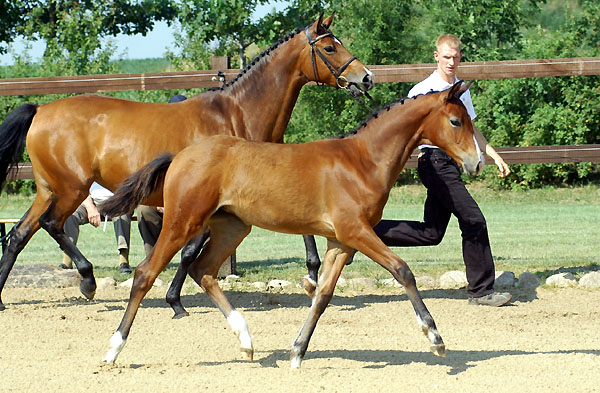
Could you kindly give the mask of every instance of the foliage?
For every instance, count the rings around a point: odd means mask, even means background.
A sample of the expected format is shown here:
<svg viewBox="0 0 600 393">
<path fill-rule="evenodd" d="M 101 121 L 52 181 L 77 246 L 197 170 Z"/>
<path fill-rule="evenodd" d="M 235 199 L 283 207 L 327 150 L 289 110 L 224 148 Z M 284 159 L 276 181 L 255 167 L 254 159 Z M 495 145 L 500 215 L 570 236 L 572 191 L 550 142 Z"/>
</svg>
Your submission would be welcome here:
<svg viewBox="0 0 600 393">
<path fill-rule="evenodd" d="M 557 77 L 482 81 L 477 83 L 477 92 L 474 96 L 474 103 L 478 113 L 478 126 L 492 145 L 505 146 L 564 145 L 600 143 L 600 76 L 584 76 L 580 77 Z M 599 56 L 600 22 L 600 5 L 590 2 L 582 4 L 582 13 L 570 20 L 556 32 L 550 32 L 539 28 L 531 30 L 524 38 L 522 56 L 526 58 L 552 58 L 590 56 Z M 495 180 L 500 187 L 538 187 L 549 184 L 571 183 L 588 178 L 597 168 L 590 163 L 563 163 L 557 164 L 517 165 L 512 167 L 513 173 L 509 178 Z M 492 170 L 487 174 L 492 179 Z"/>
<path fill-rule="evenodd" d="M 20 5 L 21 1 L 9 0 L 0 0 L 0 54 L 7 53 L 7 45 L 14 40 L 17 34 L 17 27 L 22 24 L 23 19 L 23 15 L 21 12 Z"/>
<path fill-rule="evenodd" d="M 179 5 L 178 18 L 181 25 L 181 31 L 176 34 L 175 46 L 181 50 L 181 60 L 172 53 L 168 54 L 172 62 L 179 67 L 210 68 L 209 60 L 211 55 L 224 56 L 230 56 L 236 59 L 233 64 L 241 69 L 247 66 L 246 51 L 250 45 L 258 43 L 271 36 L 270 32 L 273 27 L 262 20 L 254 21 L 252 16 L 258 4 L 265 4 L 268 0 L 182 0 Z"/>
<path fill-rule="evenodd" d="M 463 60 L 468 61 L 512 59 L 518 54 L 521 47 L 520 41 L 522 29 L 529 26 L 528 16 L 532 13 L 539 12 L 538 5 L 546 0 L 530 0 L 526 2 L 521 0 L 482 0 L 478 1 L 460 0 L 435 0 L 422 2 L 430 17 L 429 26 L 431 30 L 430 39 L 432 43 L 439 34 L 451 33 L 460 37 L 463 44 Z"/>
</svg>

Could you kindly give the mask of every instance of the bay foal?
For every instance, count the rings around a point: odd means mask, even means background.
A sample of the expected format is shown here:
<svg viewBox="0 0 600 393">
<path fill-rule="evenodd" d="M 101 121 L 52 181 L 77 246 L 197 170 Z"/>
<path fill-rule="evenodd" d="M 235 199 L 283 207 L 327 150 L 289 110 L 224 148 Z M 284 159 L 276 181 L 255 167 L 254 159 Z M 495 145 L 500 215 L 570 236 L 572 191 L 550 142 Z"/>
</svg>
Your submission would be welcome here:
<svg viewBox="0 0 600 393">
<path fill-rule="evenodd" d="M 395 103 L 376 114 L 350 137 L 336 140 L 323 140 L 297 145 L 283 145 L 254 142 L 227 136 L 208 137 L 174 156 L 166 155 L 156 159 L 127 180 L 99 209 L 111 216 L 120 214 L 145 201 L 164 200 L 165 211 L 162 231 L 153 251 L 137 268 L 128 305 L 120 325 L 110 341 L 111 347 L 105 358 L 105 362 L 114 362 L 124 345 L 140 303 L 158 275 L 182 246 L 206 227 L 210 228 L 210 240 L 188 272 L 204 290 L 225 316 L 233 331 L 239 335 L 242 350 L 251 359 L 253 355 L 253 346 L 246 322 L 229 302 L 217 283 L 216 276 L 220 266 L 250 232 L 252 225 L 283 233 L 319 235 L 328 238 L 328 247 L 308 317 L 292 346 L 291 368 L 299 368 L 318 320 L 331 299 L 340 273 L 354 250 L 358 250 L 385 268 L 403 285 L 415 311 L 419 325 L 432 344 L 432 352 L 444 357 L 445 346 L 415 284 L 414 276 L 405 262 L 397 256 L 377 237 L 372 228 L 380 219 L 391 188 L 418 143 L 432 143 L 443 149 L 469 174 L 475 174 L 480 168 L 470 119 L 459 97 L 468 87 L 459 82 L 447 91 L 420 96 Z"/>
<path fill-rule="evenodd" d="M 57 100 L 41 106 L 26 104 L 11 112 L 0 127 L 0 185 L 4 182 L 11 167 L 21 160 L 25 142 L 32 164 L 37 190 L 36 197 L 32 205 L 11 232 L 7 248 L 0 262 L 0 295 L 18 255 L 39 228 L 44 228 L 73 260 L 82 278 L 80 290 L 88 298 L 93 298 L 96 286 L 92 265 L 63 232 L 64 222 L 88 195 L 90 185 L 95 181 L 113 191 L 122 181 L 163 152 L 176 153 L 206 135 L 222 134 L 239 136 L 246 139 L 280 143 L 302 86 L 311 81 L 344 88 L 356 95 L 373 87 L 373 74 L 349 52 L 329 30 L 333 15 L 325 19 L 321 15 L 313 24 L 283 38 L 253 61 L 251 65 L 223 88 L 207 91 L 177 104 L 142 103 L 94 95 L 81 95 Z M 178 316 L 187 314 L 180 301 L 180 290 L 186 275 L 187 265 L 197 257 L 203 241 L 199 233 L 182 254 L 182 262 L 166 298 Z M 315 281 L 320 263 L 313 239 L 309 239 L 307 252 L 309 273 Z M 162 207 L 160 198 L 150 202 Z M 5 308 L 0 297 L 0 312 Z"/>
</svg>

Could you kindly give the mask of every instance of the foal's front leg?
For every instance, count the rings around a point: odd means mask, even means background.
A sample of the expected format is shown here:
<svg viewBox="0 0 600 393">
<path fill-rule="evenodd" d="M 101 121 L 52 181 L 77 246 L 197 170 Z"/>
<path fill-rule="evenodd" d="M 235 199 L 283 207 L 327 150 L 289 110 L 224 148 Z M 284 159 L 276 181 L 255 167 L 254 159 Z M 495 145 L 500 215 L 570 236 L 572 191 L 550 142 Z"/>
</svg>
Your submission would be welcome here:
<svg viewBox="0 0 600 393">
<path fill-rule="evenodd" d="M 392 274 L 394 278 L 404 286 L 408 297 L 415 311 L 418 323 L 424 333 L 428 338 L 432 344 L 430 348 L 435 355 L 445 357 L 445 346 L 441 337 L 438 332 L 436 325 L 433 318 L 426 307 L 416 286 L 416 282 L 413 273 L 405 262 L 391 251 L 381 240 L 370 227 L 365 226 L 360 237 L 355 238 L 351 243 L 355 248 L 382 266 Z"/>
</svg>

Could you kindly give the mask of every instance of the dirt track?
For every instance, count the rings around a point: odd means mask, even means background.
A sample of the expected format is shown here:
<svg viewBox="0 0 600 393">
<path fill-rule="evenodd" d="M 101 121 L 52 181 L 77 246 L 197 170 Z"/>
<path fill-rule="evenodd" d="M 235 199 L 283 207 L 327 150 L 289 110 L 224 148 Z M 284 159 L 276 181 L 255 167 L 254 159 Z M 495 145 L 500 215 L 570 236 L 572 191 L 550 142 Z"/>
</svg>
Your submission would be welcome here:
<svg viewBox="0 0 600 393">
<path fill-rule="evenodd" d="M 297 290 L 274 294 L 259 292 L 228 292 L 229 299 L 245 316 L 254 339 L 255 359 L 251 364 L 242 360 L 237 341 L 221 314 L 202 293 L 182 297 L 192 316 L 174 321 L 163 299 L 165 287 L 151 290 L 139 311 L 127 344 L 114 366 L 100 362 L 108 347 L 108 342 L 124 312 L 129 291 L 119 288 L 100 291 L 93 302 L 82 301 L 77 288 L 51 289 L 7 288 L 2 297 L 8 309 L 0 313 L 0 370 L 0 392 L 175 392 L 207 391 L 214 392 L 475 392 L 600 392 L 600 291 L 576 289 L 538 289 L 517 293 L 512 305 L 498 309 L 468 306 L 464 290 L 427 290 L 422 293 L 448 348 L 447 358 L 437 358 L 428 351 L 429 345 L 417 325 L 412 308 L 404 295 L 388 289 L 338 293 L 319 322 L 300 372 L 289 370 L 289 348 L 307 315 L 309 300 Z"/>
</svg>

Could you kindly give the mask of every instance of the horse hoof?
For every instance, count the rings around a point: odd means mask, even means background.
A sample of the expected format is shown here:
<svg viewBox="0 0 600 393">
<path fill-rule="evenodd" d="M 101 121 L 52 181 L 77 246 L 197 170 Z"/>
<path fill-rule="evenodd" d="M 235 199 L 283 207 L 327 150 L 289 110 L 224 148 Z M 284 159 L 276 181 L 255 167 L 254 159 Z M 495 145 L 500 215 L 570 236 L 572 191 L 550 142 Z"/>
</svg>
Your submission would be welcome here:
<svg viewBox="0 0 600 393">
<path fill-rule="evenodd" d="M 313 298 L 316 290 L 316 286 L 317 286 L 316 282 L 307 276 L 303 277 L 301 285 L 308 297 Z"/>
<path fill-rule="evenodd" d="M 177 312 L 173 315 L 172 319 L 181 319 L 190 315 L 189 312 L 185 311 Z"/>
<path fill-rule="evenodd" d="M 86 299 L 91 300 L 93 299 L 96 294 L 96 288 L 95 284 L 93 289 L 90 289 L 83 285 L 83 281 L 82 280 L 80 287 L 79 285 L 79 291 L 80 289 L 82 295 L 85 296 Z"/>
<path fill-rule="evenodd" d="M 93 286 L 87 285 L 86 285 L 84 281 L 81 281 L 80 288 L 81 293 L 89 300 L 93 299 L 95 295 L 96 287 L 95 281 L 93 282 Z"/>
<path fill-rule="evenodd" d="M 438 344 L 436 345 L 432 345 L 430 348 L 434 355 L 438 356 L 439 357 L 444 357 L 446 356 L 446 352 L 445 345 L 443 344 Z"/>
<path fill-rule="evenodd" d="M 241 351 L 245 360 L 249 361 L 253 361 L 253 348 L 241 348 Z"/>
<path fill-rule="evenodd" d="M 291 361 L 290 368 L 292 370 L 300 370 L 301 366 L 302 358 L 298 356 L 292 356 L 290 360 Z"/>
</svg>

